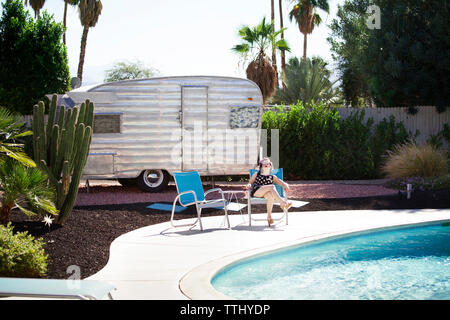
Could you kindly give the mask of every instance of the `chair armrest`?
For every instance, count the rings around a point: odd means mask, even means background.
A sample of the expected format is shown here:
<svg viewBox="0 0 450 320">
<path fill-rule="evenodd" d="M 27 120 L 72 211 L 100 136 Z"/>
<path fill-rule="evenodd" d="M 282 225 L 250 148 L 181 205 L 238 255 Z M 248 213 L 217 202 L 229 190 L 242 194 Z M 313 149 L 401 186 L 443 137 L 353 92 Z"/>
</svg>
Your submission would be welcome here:
<svg viewBox="0 0 450 320">
<path fill-rule="evenodd" d="M 205 200 L 207 195 L 208 194 L 213 192 L 217 192 L 216 191 L 220 193 L 222 197 L 223 198 L 224 198 L 224 194 L 223 196 L 224 191 L 220 188 L 213 188 L 215 189 L 211 189 L 205 192 L 204 194 Z"/>
<path fill-rule="evenodd" d="M 195 192 L 193 190 L 190 190 L 186 191 L 179 193 L 176 197 L 173 202 L 174 205 L 178 199 L 179 200 L 180 197 L 185 194 L 192 193 L 194 197 L 194 202 L 189 203 L 184 205 L 181 201 L 179 201 L 181 205 L 185 207 L 193 204 L 197 203 L 197 200 Z"/>
</svg>

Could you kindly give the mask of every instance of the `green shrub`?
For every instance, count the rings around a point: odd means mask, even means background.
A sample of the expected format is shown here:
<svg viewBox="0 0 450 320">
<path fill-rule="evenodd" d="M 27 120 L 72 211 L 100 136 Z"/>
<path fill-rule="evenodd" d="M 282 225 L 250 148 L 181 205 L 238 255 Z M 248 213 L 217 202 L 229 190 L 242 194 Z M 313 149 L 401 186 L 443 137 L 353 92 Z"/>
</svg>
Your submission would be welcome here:
<svg viewBox="0 0 450 320">
<path fill-rule="evenodd" d="M 5 277 L 25 277 L 30 278 L 37 277 L 41 277 L 45 275 L 47 271 L 47 256 L 42 247 L 44 243 L 41 238 L 37 239 L 25 232 L 21 232 L 13 233 L 13 228 L 9 222 L 7 226 L 0 225 L 0 276 Z"/>
<path fill-rule="evenodd" d="M 301 103 L 291 106 L 290 110 L 286 110 L 282 107 L 263 113 L 262 128 L 267 129 L 279 129 L 279 139 L 280 166 L 285 169 L 286 177 L 292 179 L 363 179 L 379 177 L 382 158 L 394 144 L 404 142 L 409 136 L 402 123 L 396 123 L 394 118 L 382 121 L 373 128 L 373 119 L 364 120 L 365 113 L 363 109 L 354 112 L 345 119 L 341 118 L 337 108 L 327 106 L 323 104 L 312 104 L 307 107 Z M 270 134 L 267 143 L 270 145 Z"/>
<path fill-rule="evenodd" d="M 446 123 L 445 123 L 441 132 L 440 133 L 445 140 L 450 144 L 450 126 Z"/>
<path fill-rule="evenodd" d="M 349 117 L 340 120 L 340 129 L 337 137 L 337 141 L 334 152 L 337 158 L 335 172 L 332 176 L 341 179 L 354 179 L 359 178 L 364 179 L 374 176 L 374 156 L 370 146 L 371 134 L 371 127 L 374 119 L 370 118 L 364 123 L 364 119 L 365 111 L 353 111 Z"/>
<path fill-rule="evenodd" d="M 375 170 L 379 173 L 384 161 L 388 150 L 392 149 L 396 145 L 406 142 L 411 135 L 411 133 L 408 133 L 402 122 L 396 122 L 395 117 L 391 114 L 389 121 L 385 118 L 377 124 L 373 132 L 370 144 L 372 151 L 374 163 Z M 417 130 L 414 136 L 416 137 L 419 133 Z"/>
<path fill-rule="evenodd" d="M 447 175 L 448 171 L 448 162 L 446 152 L 442 149 L 436 148 L 430 144 L 418 145 L 413 142 L 407 143 L 395 146 L 392 151 L 388 151 L 388 157 L 381 170 L 387 177 L 393 179 L 397 178 L 418 177 L 439 177 Z"/>
<path fill-rule="evenodd" d="M 63 24 L 55 21 L 53 16 L 44 11 L 35 21 L 24 7 L 23 1 L 19 0 L 2 1 L 2 12 L 0 18 L 0 105 L 5 106 L 10 110 L 19 112 L 23 114 L 31 114 L 35 104 L 47 94 L 58 93 L 64 93 L 69 90 L 70 73 L 69 71 L 67 50 L 62 40 L 64 29 Z"/>
</svg>

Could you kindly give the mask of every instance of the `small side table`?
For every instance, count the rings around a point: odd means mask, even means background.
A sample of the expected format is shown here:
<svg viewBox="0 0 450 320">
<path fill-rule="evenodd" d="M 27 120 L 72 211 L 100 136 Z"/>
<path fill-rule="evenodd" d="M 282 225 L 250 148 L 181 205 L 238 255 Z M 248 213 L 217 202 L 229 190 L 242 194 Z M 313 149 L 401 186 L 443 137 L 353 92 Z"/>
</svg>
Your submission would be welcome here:
<svg viewBox="0 0 450 320">
<path fill-rule="evenodd" d="M 223 192 L 226 196 L 228 193 L 228 200 L 225 195 L 225 199 L 230 203 L 233 203 L 233 197 L 235 201 L 235 202 L 238 206 L 238 210 L 235 210 L 240 212 L 241 216 L 243 216 L 243 214 L 242 209 L 246 207 L 247 205 L 245 204 L 240 204 L 238 200 L 237 194 L 240 193 L 244 193 L 244 194 L 248 191 L 242 190 L 224 190 Z M 242 205 L 242 207 L 240 206 Z"/>
</svg>

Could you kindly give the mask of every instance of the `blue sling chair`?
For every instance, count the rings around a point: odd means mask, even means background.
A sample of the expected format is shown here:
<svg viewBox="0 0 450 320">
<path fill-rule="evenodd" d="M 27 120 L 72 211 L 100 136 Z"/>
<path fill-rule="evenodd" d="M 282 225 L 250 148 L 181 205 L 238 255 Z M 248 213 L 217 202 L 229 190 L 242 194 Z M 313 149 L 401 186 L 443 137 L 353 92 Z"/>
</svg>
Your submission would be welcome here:
<svg viewBox="0 0 450 320">
<path fill-rule="evenodd" d="M 100 281 L 90 280 L 74 280 L 52 279 L 13 278 L 0 277 L 0 297 L 25 297 L 46 298 L 69 299 L 94 300 L 101 299 L 107 296 L 112 300 L 111 290 L 112 291 L 117 289 L 114 285 Z"/>
<path fill-rule="evenodd" d="M 222 189 L 218 188 L 211 189 L 205 192 L 198 172 L 196 171 L 189 172 L 174 172 L 173 174 L 175 181 L 178 195 L 174 198 L 170 222 L 173 227 L 191 226 L 193 227 L 198 223 L 201 231 L 203 228 L 201 220 L 201 212 L 203 208 L 219 207 L 223 207 L 228 227 L 230 230 L 230 224 L 227 211 L 227 204 Z M 177 200 L 182 206 L 187 207 L 185 206 L 195 205 L 197 214 L 197 218 L 194 223 L 186 224 L 175 224 L 173 219 Z M 221 195 L 219 199 L 206 200 L 206 196 L 213 192 L 217 192 Z"/>
<path fill-rule="evenodd" d="M 251 197 L 250 195 L 250 191 L 248 191 L 248 212 L 249 226 L 251 226 L 251 221 L 264 221 L 267 219 L 256 219 L 251 217 L 251 204 L 266 204 L 267 200 L 264 198 Z M 281 180 L 283 180 L 283 171 L 282 167 L 277 169 L 273 169 L 271 174 L 276 176 Z M 287 197 L 285 196 L 283 188 L 277 184 L 274 183 L 275 186 L 277 191 L 281 198 L 287 200 Z M 282 216 L 278 218 L 271 218 L 275 221 L 279 221 L 285 218 L 286 226 L 288 223 L 288 211 L 284 212 Z M 255 169 L 251 169 L 250 172 L 250 179 L 254 173 L 255 173 L 259 171 Z M 281 204 L 276 201 L 274 201 L 274 205 L 279 205 Z"/>
</svg>

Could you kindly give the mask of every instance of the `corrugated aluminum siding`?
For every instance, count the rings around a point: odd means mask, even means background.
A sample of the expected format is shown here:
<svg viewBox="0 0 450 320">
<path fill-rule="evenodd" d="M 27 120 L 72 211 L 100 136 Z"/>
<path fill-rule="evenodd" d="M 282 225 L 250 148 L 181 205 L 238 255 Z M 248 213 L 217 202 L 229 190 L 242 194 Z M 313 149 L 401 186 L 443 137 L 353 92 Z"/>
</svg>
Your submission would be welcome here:
<svg viewBox="0 0 450 320">
<path fill-rule="evenodd" d="M 250 163 L 218 163 L 216 156 L 213 161 L 207 161 L 209 165 L 209 171 L 201 174 L 247 174 L 249 167 L 256 163 L 259 145 L 259 136 L 262 112 L 262 96 L 258 87 L 251 81 L 235 78 L 198 76 L 200 77 L 172 77 L 125 81 L 103 84 L 88 90 L 89 93 L 113 93 L 115 97 L 111 103 L 95 102 L 95 113 L 122 113 L 121 134 L 94 134 L 89 152 L 95 154 L 114 153 L 114 169 L 115 176 L 124 177 L 128 175 L 135 176 L 145 169 L 165 169 L 171 171 L 182 170 L 182 131 L 179 116 L 182 103 L 182 86 L 207 86 L 207 123 L 209 131 L 229 129 L 229 108 L 233 105 L 261 106 L 259 125 L 257 129 L 234 129 L 230 132 L 252 130 L 257 139 L 256 143 L 249 148 L 248 141 L 253 139 L 236 139 L 233 152 L 246 152 L 246 157 Z M 192 106 L 203 103 L 201 94 L 196 102 L 196 95 L 189 97 L 189 102 Z M 221 140 L 209 133 L 208 138 L 209 149 L 214 149 L 214 141 Z M 81 92 L 81 88 L 75 91 Z"/>
</svg>

